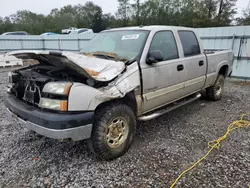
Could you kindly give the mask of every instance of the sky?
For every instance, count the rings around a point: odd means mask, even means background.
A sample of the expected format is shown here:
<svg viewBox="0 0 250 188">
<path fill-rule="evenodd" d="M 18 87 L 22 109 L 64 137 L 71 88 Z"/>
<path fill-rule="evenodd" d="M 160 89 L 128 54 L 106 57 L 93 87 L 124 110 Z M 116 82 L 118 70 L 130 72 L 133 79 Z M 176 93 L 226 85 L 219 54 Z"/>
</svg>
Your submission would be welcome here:
<svg viewBox="0 0 250 188">
<path fill-rule="evenodd" d="M 0 8 L 0 16 L 3 17 L 8 16 L 17 12 L 17 10 L 28 10 L 36 13 L 49 14 L 52 9 L 55 8 L 60 8 L 64 6 L 69 4 L 74 5 L 81 3 L 79 4 L 85 4 L 86 1 L 89 1 L 87 0 L 0 0 L 4 2 L 2 2 Z M 115 13 L 118 5 L 117 0 L 93 0 L 91 1 L 102 7 L 104 13 Z M 238 0 L 236 6 L 240 14 L 242 10 L 248 6 L 249 0 Z"/>
</svg>

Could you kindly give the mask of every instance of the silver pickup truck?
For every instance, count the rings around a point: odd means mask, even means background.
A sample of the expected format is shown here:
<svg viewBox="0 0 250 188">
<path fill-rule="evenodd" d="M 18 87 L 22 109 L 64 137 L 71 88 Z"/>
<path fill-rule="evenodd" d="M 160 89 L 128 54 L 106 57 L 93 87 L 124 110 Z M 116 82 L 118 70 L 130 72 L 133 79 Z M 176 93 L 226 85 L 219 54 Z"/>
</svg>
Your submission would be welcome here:
<svg viewBox="0 0 250 188">
<path fill-rule="evenodd" d="M 232 51 L 204 51 L 199 38 L 194 29 L 181 27 L 161 26 L 148 26 L 144 27 L 132 27 L 106 30 L 96 35 L 81 53 L 38 51 L 17 51 L 8 54 L 23 59 L 33 59 L 40 63 L 22 68 L 9 73 L 8 91 L 5 97 L 5 103 L 9 111 L 28 128 L 42 135 L 56 139 L 71 139 L 75 141 L 87 139 L 91 150 L 99 157 L 106 160 L 110 160 L 121 156 L 129 149 L 135 134 L 137 120 L 146 121 L 160 116 L 176 108 L 189 103 L 201 97 L 200 91 L 206 89 L 206 97 L 214 101 L 222 99 L 224 80 L 232 73 L 233 55 Z"/>
</svg>

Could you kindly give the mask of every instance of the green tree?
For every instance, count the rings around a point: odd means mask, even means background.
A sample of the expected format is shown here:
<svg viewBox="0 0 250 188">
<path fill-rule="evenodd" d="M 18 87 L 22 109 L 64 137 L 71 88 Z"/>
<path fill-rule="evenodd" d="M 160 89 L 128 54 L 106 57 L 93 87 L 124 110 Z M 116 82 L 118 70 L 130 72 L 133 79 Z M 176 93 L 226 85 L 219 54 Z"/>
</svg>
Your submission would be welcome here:
<svg viewBox="0 0 250 188">
<path fill-rule="evenodd" d="M 234 16 L 237 12 L 236 13 L 235 5 L 237 1 L 238 0 L 220 0 L 218 3 L 218 13 L 215 19 L 215 26 L 225 26 L 230 25 L 234 18 Z"/>
<path fill-rule="evenodd" d="M 7 32 L 12 31 L 14 30 L 14 26 L 11 21 L 10 17 L 4 17 L 3 19 L 3 23 L 4 23 L 2 27 L 3 28 L 3 32 Z"/>
<path fill-rule="evenodd" d="M 110 13 L 106 14 L 105 13 L 102 17 L 103 24 L 102 27 L 104 29 L 117 27 L 117 25 L 116 21 L 115 16 L 114 16 Z"/>
<path fill-rule="evenodd" d="M 128 26 L 130 15 L 131 7 L 130 0 L 118 0 L 119 6 L 118 5 L 118 10 L 116 14 L 118 19 L 121 21 L 121 25 L 124 26 Z"/>
<path fill-rule="evenodd" d="M 21 30 L 27 31 L 31 34 L 39 34 L 50 31 L 60 33 L 62 29 L 65 29 L 71 27 L 86 28 L 90 28 L 97 32 L 110 27 L 114 27 L 138 25 L 155 25 L 159 24 L 164 25 L 177 25 L 193 27 L 202 27 L 225 26 L 232 24 L 236 13 L 235 8 L 235 2 L 238 0 L 117 0 L 119 5 L 115 15 L 109 14 L 103 14 L 102 8 L 90 1 L 89 1 L 84 4 L 79 4 L 74 6 L 70 5 L 65 6 L 59 9 L 52 9 L 49 15 L 37 14 L 27 10 L 21 11 L 17 11 L 17 13 L 4 18 L 0 18 L 0 33 Z M 250 11 L 246 10 L 243 16 L 237 19 L 237 23 L 241 25 L 250 24 Z"/>
<path fill-rule="evenodd" d="M 99 32 L 103 29 L 102 16 L 103 15 L 101 7 L 91 2 L 87 2 L 85 5 L 84 10 L 85 8 L 85 15 L 86 13 L 85 19 L 88 20 L 88 24 L 87 22 L 89 28 L 93 29 L 94 32 Z"/>
<path fill-rule="evenodd" d="M 236 19 L 237 25 L 250 25 L 250 9 L 248 8 L 243 11 L 243 15 L 240 17 L 239 17 Z"/>
<path fill-rule="evenodd" d="M 14 22 L 14 28 L 17 30 L 22 30 L 35 34 L 39 34 L 45 31 L 45 20 L 44 22 L 45 17 L 44 15 L 38 14 L 33 13 L 29 11 L 18 11 L 16 15 L 12 15 L 11 18 L 13 24 Z"/>
<path fill-rule="evenodd" d="M 163 25 L 179 25 L 181 14 L 181 2 L 178 0 L 149 0 L 147 1 L 141 5 L 141 19 L 142 25 L 162 24 Z"/>
<path fill-rule="evenodd" d="M 4 22 L 2 17 L 0 17 L 0 34 L 4 32 Z"/>
<path fill-rule="evenodd" d="M 136 1 L 135 5 L 136 13 L 136 17 L 137 25 L 140 25 L 140 10 L 141 6 L 140 8 L 141 4 L 141 1 L 139 0 L 134 0 Z"/>
</svg>

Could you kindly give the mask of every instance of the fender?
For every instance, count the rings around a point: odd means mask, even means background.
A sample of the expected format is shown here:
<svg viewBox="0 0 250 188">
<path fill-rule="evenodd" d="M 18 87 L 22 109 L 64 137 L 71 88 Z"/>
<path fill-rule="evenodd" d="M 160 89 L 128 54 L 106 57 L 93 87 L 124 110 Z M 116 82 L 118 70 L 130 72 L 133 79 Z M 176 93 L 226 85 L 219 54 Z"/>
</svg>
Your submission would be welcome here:
<svg viewBox="0 0 250 188">
<path fill-rule="evenodd" d="M 127 71 L 122 74 L 118 76 L 118 78 L 112 82 L 106 87 L 101 88 L 97 89 L 81 83 L 74 83 L 72 87 L 71 88 L 69 95 L 68 110 L 71 111 L 93 111 L 102 103 L 116 99 L 122 98 L 128 93 L 134 90 L 139 87 L 140 87 L 140 80 L 139 69 L 137 63 L 136 63 L 129 65 Z"/>
</svg>

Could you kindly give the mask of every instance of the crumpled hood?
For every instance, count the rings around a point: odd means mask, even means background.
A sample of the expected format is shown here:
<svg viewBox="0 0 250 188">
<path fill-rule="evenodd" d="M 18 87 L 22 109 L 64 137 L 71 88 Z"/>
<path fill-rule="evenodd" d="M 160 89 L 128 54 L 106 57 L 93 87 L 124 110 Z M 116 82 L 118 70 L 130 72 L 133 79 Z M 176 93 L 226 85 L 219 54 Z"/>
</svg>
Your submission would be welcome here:
<svg viewBox="0 0 250 188">
<path fill-rule="evenodd" d="M 90 77 L 98 81 L 109 81 L 113 79 L 119 75 L 125 69 L 125 65 L 124 62 L 118 61 L 109 60 L 93 57 L 86 56 L 78 53 L 66 52 L 60 52 L 40 51 L 16 51 L 6 54 L 8 55 L 12 55 L 18 58 L 25 59 L 30 59 L 41 60 L 53 65 L 57 66 L 61 66 L 62 65 L 75 70 L 81 74 L 85 76 Z"/>
</svg>

